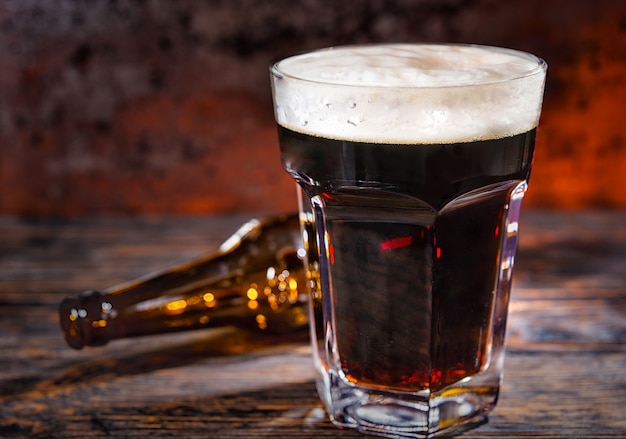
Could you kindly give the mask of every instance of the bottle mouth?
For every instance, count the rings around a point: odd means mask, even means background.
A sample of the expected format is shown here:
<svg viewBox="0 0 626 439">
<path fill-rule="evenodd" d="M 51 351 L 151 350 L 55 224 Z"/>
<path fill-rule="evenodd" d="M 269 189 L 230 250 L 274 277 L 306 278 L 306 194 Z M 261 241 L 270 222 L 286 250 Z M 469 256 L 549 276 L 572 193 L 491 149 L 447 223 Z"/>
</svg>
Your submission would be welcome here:
<svg viewBox="0 0 626 439">
<path fill-rule="evenodd" d="M 89 317 L 91 314 L 90 309 L 97 306 L 101 308 L 100 298 L 102 295 L 99 291 L 90 290 L 85 292 L 78 298 L 67 298 L 62 301 L 59 307 L 59 318 L 61 327 L 68 345 L 73 348 L 79 350 L 86 346 L 92 346 L 103 345 L 108 342 L 105 338 L 99 339 L 95 332 L 98 328 L 93 325 Z"/>
</svg>

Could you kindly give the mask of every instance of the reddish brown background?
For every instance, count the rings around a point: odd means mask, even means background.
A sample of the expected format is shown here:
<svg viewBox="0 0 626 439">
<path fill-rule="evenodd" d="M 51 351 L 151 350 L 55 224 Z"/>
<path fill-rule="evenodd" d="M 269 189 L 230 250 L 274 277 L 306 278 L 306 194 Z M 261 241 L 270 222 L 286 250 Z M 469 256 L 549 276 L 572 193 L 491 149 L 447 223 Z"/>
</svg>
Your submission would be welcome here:
<svg viewBox="0 0 626 439">
<path fill-rule="evenodd" d="M 501 45 L 530 51 L 548 60 L 549 78 L 530 191 L 525 202 L 526 208 L 626 208 L 626 74 L 626 2 L 621 0 L 569 1 L 414 0 L 202 1 L 83 1 L 75 0 L 38 2 L 7 0 L 0 2 L 0 213 L 27 216 L 54 216 L 144 214 L 201 214 L 217 212 L 275 212 L 295 209 L 294 185 L 280 167 L 270 96 L 267 69 L 272 60 L 296 52 L 335 44 L 388 41 L 454 41 Z"/>
</svg>

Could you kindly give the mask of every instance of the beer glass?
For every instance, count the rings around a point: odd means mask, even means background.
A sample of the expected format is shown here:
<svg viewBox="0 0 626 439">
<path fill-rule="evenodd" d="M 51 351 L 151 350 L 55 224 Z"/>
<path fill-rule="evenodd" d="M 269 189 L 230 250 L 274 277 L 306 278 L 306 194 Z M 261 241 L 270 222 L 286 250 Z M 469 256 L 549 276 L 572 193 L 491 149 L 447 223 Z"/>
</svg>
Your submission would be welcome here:
<svg viewBox="0 0 626 439">
<path fill-rule="evenodd" d="M 456 433 L 484 422 L 496 402 L 502 377 L 505 328 L 521 203 L 531 169 L 536 128 L 540 113 L 546 70 L 546 62 L 530 54 L 507 49 L 472 45 L 391 44 L 335 47 L 289 57 L 271 66 L 271 80 L 282 162 L 300 188 L 300 217 L 310 286 L 313 354 L 319 394 L 333 423 L 372 434 L 393 437 L 433 437 Z"/>
</svg>

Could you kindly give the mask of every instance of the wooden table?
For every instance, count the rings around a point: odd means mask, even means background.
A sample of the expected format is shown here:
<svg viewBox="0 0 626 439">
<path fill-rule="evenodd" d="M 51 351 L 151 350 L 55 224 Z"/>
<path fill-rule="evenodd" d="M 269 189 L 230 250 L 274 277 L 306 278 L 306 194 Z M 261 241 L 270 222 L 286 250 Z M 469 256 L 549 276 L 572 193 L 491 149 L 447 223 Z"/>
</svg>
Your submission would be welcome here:
<svg viewBox="0 0 626 439">
<path fill-rule="evenodd" d="M 29 220 L 0 217 L 0 438 L 65 438 L 122 437 L 157 438 L 362 437 L 354 431 L 340 431 L 328 422 L 319 404 L 312 378 L 309 347 L 302 336 L 271 342 L 233 329 L 204 330 L 115 341 L 106 346 L 75 351 L 66 346 L 58 325 L 57 306 L 62 298 L 92 288 L 103 288 L 208 252 L 238 227 L 245 217 L 131 219 Z M 505 437 L 585 438 L 626 437 L 626 212 L 557 214 L 526 212 L 521 220 L 521 241 L 510 314 L 505 380 L 499 403 L 488 423 L 462 436 L 470 438 Z"/>
</svg>

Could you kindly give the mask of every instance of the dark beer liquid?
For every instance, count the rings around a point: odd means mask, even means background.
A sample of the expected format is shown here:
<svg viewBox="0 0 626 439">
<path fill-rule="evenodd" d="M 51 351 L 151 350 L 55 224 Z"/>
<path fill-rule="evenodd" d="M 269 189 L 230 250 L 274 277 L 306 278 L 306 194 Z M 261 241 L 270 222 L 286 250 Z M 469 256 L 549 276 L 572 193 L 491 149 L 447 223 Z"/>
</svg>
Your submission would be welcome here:
<svg viewBox="0 0 626 439">
<path fill-rule="evenodd" d="M 286 168 L 302 187 L 313 205 L 322 205 L 314 225 L 329 241 L 320 243 L 320 263 L 328 265 L 329 279 L 321 279 L 323 299 L 326 307 L 332 302 L 337 360 L 345 379 L 360 385 L 410 391 L 436 391 L 480 371 L 488 362 L 491 324 L 507 204 L 511 191 L 529 177 L 535 131 L 505 138 L 455 144 L 399 145 L 364 143 L 333 140 L 301 134 L 279 127 L 282 159 Z M 324 335 L 318 334 L 320 348 L 324 351 Z"/>
</svg>

